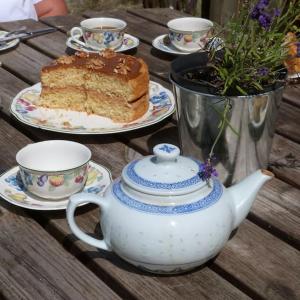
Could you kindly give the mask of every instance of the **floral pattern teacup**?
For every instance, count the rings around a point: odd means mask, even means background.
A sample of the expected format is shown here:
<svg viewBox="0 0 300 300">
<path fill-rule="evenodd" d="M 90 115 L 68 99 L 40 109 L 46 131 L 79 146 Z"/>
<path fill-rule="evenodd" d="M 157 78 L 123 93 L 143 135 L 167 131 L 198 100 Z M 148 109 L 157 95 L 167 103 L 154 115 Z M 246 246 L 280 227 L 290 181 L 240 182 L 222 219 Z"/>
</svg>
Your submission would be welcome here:
<svg viewBox="0 0 300 300">
<path fill-rule="evenodd" d="M 125 30 L 127 23 L 119 19 L 109 18 L 92 18 L 83 21 L 80 23 L 80 27 L 73 27 L 71 30 L 71 38 L 79 44 L 92 48 L 96 50 L 102 50 L 108 48 L 112 49 L 116 49 L 122 46 L 124 35 Z M 84 43 L 79 39 L 83 36 Z"/>
<path fill-rule="evenodd" d="M 204 48 L 210 37 L 210 32 L 214 24 L 209 20 L 201 18 L 191 17 L 187 17 L 183 18 L 174 19 L 168 22 L 169 36 L 170 40 L 174 47 L 181 51 L 186 52 L 193 52 L 198 51 Z"/>
<path fill-rule="evenodd" d="M 25 190 L 39 197 L 49 199 L 60 199 L 68 197 L 75 193 L 80 192 L 84 187 L 88 174 L 88 166 L 91 156 L 91 151 L 85 146 L 76 142 L 60 140 L 51 140 L 28 145 L 20 150 L 17 154 L 16 159 L 19 165 L 20 170 L 20 174 Z"/>
</svg>

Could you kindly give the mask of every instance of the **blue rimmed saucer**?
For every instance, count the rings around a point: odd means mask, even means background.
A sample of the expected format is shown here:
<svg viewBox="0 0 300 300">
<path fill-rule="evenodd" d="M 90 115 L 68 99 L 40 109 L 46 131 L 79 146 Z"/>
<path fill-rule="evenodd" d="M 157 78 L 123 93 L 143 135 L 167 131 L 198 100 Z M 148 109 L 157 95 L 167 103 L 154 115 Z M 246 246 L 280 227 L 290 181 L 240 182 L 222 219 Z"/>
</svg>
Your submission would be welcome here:
<svg viewBox="0 0 300 300">
<path fill-rule="evenodd" d="M 23 186 L 19 173 L 19 167 L 15 166 L 0 176 L 0 197 L 12 204 L 25 208 L 35 210 L 59 210 L 66 209 L 69 199 L 67 198 L 56 200 L 49 201 L 45 199 L 40 198 L 31 194 L 27 193 Z M 82 192 L 90 193 L 102 195 L 106 189 L 110 184 L 112 180 L 111 174 L 109 170 L 103 166 L 91 161 L 89 164 L 88 174 L 88 178 L 85 186 Z"/>
<path fill-rule="evenodd" d="M 117 52 L 124 52 L 132 49 L 137 47 L 139 44 L 139 39 L 129 34 L 126 34 L 125 32 L 123 42 L 121 47 L 115 50 Z M 78 51 L 82 51 L 90 53 L 99 53 L 99 51 L 94 49 L 87 46 L 80 45 L 80 44 L 70 37 L 67 41 L 66 44 L 68 47 L 74 50 Z"/>
</svg>

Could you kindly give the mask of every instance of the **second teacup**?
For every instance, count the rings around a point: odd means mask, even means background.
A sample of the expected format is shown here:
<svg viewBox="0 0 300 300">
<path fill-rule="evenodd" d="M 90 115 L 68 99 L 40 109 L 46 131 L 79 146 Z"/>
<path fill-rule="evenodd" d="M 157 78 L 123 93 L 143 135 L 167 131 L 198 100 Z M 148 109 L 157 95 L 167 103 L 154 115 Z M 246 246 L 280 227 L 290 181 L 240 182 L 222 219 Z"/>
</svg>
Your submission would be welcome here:
<svg viewBox="0 0 300 300">
<path fill-rule="evenodd" d="M 88 166 L 91 156 L 91 151 L 85 146 L 79 143 L 65 140 L 50 140 L 27 145 L 18 152 L 16 156 L 16 160 L 19 166 L 21 178 L 25 189 L 32 194 L 47 199 L 62 199 L 80 191 L 84 188 L 88 173 Z"/>
<path fill-rule="evenodd" d="M 70 32 L 73 40 L 82 45 L 87 46 L 96 50 L 103 50 L 107 48 L 116 49 L 120 47 L 123 43 L 124 33 L 127 23 L 122 20 L 113 18 L 106 18 L 93 18 L 85 20 L 80 23 L 80 27 L 73 27 Z M 84 42 L 79 39 L 83 36 Z"/>
<path fill-rule="evenodd" d="M 209 39 L 209 33 L 213 26 L 213 24 L 210 20 L 202 18 L 192 17 L 182 17 L 184 18 L 179 18 L 169 21 L 167 25 L 169 29 L 169 36 L 170 40 L 174 47 L 175 47 L 181 51 L 186 52 L 194 52 L 203 49 L 205 45 Z"/>
</svg>

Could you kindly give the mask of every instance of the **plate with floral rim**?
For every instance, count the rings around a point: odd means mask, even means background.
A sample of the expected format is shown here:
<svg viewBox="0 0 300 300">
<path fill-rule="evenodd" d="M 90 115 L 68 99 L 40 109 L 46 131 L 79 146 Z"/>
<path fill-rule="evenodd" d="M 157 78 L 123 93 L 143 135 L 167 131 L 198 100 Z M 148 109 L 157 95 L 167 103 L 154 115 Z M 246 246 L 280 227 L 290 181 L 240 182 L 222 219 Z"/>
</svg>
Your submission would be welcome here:
<svg viewBox="0 0 300 300">
<path fill-rule="evenodd" d="M 6 50 L 15 46 L 19 43 L 20 39 L 15 39 L 8 42 L 4 42 L 3 44 L 0 44 L 0 51 L 2 51 Z M 0 38 L 4 37 L 8 32 L 6 31 L 0 31 Z"/>
<path fill-rule="evenodd" d="M 70 110 L 44 108 L 37 105 L 41 91 L 41 84 L 39 83 L 23 90 L 13 99 L 10 109 L 11 113 L 21 122 L 34 127 L 51 131 L 73 134 L 107 134 L 125 132 L 149 126 L 159 122 L 166 118 L 174 112 L 175 108 L 175 100 L 172 92 L 158 83 L 150 80 L 149 87 L 149 106 L 148 110 L 143 116 L 136 120 L 129 123 L 117 123 L 108 118 L 99 116 L 94 114 L 88 114 L 84 112 L 68 111 Z"/>
<path fill-rule="evenodd" d="M 19 167 L 15 166 L 1 175 L 0 176 L 0 197 L 12 204 L 25 208 L 35 210 L 59 210 L 66 209 L 68 202 L 68 198 L 57 200 L 49 201 L 33 195 L 27 192 L 26 191 L 22 183 L 19 172 Z M 94 162 L 90 161 L 88 171 L 88 176 L 87 181 L 84 188 L 82 192 L 102 195 L 112 181 L 112 177 L 110 171 L 105 167 Z"/>
<path fill-rule="evenodd" d="M 124 52 L 132 49 L 138 47 L 139 43 L 139 39 L 129 34 L 126 34 L 125 32 L 122 46 L 114 50 L 117 52 Z M 75 41 L 72 37 L 71 37 L 67 39 L 66 44 L 69 48 L 70 48 L 77 51 L 82 51 L 90 53 L 99 53 L 99 50 L 95 50 L 86 45 L 86 46 L 81 45 Z"/>
</svg>

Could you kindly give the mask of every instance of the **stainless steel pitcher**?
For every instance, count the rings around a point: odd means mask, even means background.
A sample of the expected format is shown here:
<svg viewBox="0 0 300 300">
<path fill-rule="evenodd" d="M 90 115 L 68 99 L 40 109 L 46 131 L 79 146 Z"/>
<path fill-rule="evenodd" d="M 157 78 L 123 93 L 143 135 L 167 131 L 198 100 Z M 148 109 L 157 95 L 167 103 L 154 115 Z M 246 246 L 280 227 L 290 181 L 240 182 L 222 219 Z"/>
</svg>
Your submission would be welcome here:
<svg viewBox="0 0 300 300">
<path fill-rule="evenodd" d="M 283 87 L 260 95 L 229 97 L 232 108 L 226 117 L 232 126 L 239 134 L 235 134 L 228 125 L 226 127 L 214 150 L 215 158 L 216 156 L 215 166 L 219 174 L 221 181 L 227 186 L 237 182 L 244 178 L 255 170 L 267 167 L 273 139 L 276 118 L 282 96 Z M 194 91 L 181 86 L 171 79 L 176 100 L 179 136 L 180 138 L 181 149 L 184 156 L 191 156 L 203 161 L 208 158 L 209 153 L 219 131 L 218 126 L 220 121 L 220 117 L 217 110 L 223 112 L 225 104 L 223 96 L 216 96 Z"/>
</svg>

